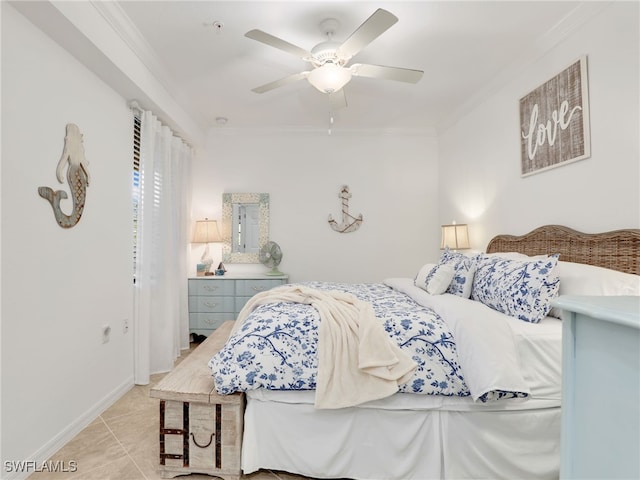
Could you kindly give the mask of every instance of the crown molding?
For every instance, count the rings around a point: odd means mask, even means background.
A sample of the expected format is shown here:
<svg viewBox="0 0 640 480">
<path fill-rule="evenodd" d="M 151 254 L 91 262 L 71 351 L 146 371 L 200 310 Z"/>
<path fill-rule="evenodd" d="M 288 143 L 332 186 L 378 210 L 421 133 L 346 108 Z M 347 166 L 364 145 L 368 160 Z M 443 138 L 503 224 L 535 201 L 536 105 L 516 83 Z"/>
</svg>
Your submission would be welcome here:
<svg viewBox="0 0 640 480">
<path fill-rule="evenodd" d="M 209 129 L 208 136 L 289 136 L 293 135 L 318 136 L 346 137 L 363 136 L 387 136 L 399 137 L 406 136 L 428 138 L 436 138 L 437 134 L 435 128 L 344 128 L 334 127 L 330 129 L 327 127 L 299 127 L 295 126 L 281 127 L 240 127 L 214 126 Z"/>
<path fill-rule="evenodd" d="M 179 90 L 174 77 L 165 66 L 162 60 L 144 37 L 118 2 L 98 0 L 90 0 L 90 3 L 109 25 L 112 29 L 147 69 L 155 80 L 175 99 Z M 205 118 L 192 110 L 184 111 L 201 129 L 206 123 Z M 186 109 L 182 104 L 179 108 Z"/>
<path fill-rule="evenodd" d="M 177 89 L 175 80 L 171 74 L 165 67 L 161 60 L 122 8 L 118 2 L 90 0 L 91 5 L 98 11 L 116 33 L 167 91 L 175 93 Z"/>
</svg>

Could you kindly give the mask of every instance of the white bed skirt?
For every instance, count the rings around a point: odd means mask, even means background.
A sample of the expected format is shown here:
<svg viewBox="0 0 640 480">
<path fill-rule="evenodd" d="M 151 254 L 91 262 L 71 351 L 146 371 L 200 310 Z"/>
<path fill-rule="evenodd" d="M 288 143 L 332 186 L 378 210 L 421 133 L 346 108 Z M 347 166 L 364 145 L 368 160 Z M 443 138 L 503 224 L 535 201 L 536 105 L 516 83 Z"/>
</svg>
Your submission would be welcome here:
<svg viewBox="0 0 640 480">
<path fill-rule="evenodd" d="M 406 410 L 384 410 L 373 408 L 349 408 L 337 410 L 316 410 L 313 405 L 276 402 L 247 398 L 242 453 L 242 468 L 245 474 L 262 469 L 280 470 L 316 478 L 346 478 L 359 480 L 502 479 L 557 479 L 559 475 L 560 451 L 560 407 L 526 410 L 492 411 Z"/>
</svg>

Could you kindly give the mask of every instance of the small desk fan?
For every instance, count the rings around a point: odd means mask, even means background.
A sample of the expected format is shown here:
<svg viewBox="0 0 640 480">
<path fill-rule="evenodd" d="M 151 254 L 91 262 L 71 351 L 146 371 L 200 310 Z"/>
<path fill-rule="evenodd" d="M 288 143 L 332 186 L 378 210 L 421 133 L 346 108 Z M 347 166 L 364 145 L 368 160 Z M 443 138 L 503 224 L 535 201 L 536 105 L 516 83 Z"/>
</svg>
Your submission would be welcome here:
<svg viewBox="0 0 640 480">
<path fill-rule="evenodd" d="M 283 255 L 280 247 L 277 243 L 272 241 L 268 241 L 260 250 L 259 255 L 259 261 L 264 265 L 272 269 L 266 275 L 279 276 L 284 274 L 277 269 L 280 263 Z"/>
</svg>

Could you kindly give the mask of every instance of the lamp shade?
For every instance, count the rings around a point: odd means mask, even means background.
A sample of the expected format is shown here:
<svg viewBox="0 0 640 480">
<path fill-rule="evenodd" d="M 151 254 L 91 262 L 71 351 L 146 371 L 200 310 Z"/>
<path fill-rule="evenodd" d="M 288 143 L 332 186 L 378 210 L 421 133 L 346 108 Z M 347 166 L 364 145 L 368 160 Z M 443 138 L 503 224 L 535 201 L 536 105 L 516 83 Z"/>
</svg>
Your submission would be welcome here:
<svg viewBox="0 0 640 480">
<path fill-rule="evenodd" d="M 206 220 L 196 221 L 196 226 L 192 243 L 200 243 L 221 242 L 222 240 L 221 236 L 219 232 L 218 225 L 216 220 L 212 220 L 204 219 Z"/>
<path fill-rule="evenodd" d="M 449 248 L 454 250 L 461 249 L 469 249 L 470 247 L 468 235 L 468 229 L 466 224 L 452 224 L 448 225 L 442 225 L 442 232 L 441 249 Z"/>
<path fill-rule="evenodd" d="M 325 64 L 311 71 L 307 79 L 315 88 L 324 93 L 333 93 L 338 91 L 350 81 L 352 75 L 350 70 L 331 63 L 325 63 Z"/>
</svg>

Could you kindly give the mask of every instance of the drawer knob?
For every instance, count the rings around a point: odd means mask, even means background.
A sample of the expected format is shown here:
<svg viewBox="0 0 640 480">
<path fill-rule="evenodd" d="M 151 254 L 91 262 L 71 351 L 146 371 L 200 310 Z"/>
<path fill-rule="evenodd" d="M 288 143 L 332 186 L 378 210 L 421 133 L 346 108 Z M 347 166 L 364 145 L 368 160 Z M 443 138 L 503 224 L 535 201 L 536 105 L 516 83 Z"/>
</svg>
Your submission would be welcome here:
<svg viewBox="0 0 640 480">
<path fill-rule="evenodd" d="M 191 432 L 191 436 L 194 444 L 198 447 L 204 449 L 210 446 L 212 442 L 214 435 L 214 433 L 211 433 L 209 441 L 206 445 L 201 445 L 196 441 L 195 436 L 193 433 L 194 432 Z"/>
<path fill-rule="evenodd" d="M 215 324 L 215 320 L 207 318 L 203 320 L 205 321 L 204 322 L 209 325 L 213 325 Z"/>
<path fill-rule="evenodd" d="M 218 289 L 218 286 L 205 285 L 202 287 L 206 290 L 210 291 L 214 291 Z"/>
<path fill-rule="evenodd" d="M 219 304 L 215 303 L 206 301 L 204 302 L 203 302 L 205 306 L 212 308 L 216 307 Z"/>
<path fill-rule="evenodd" d="M 262 286 L 253 286 L 251 287 L 254 291 L 259 292 L 266 290 L 266 287 Z"/>
</svg>

